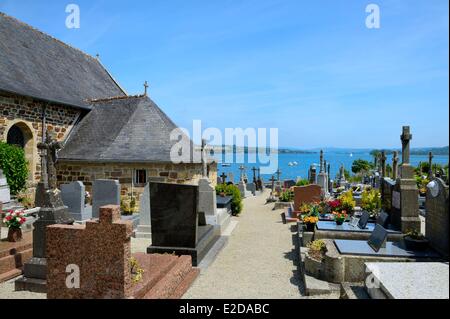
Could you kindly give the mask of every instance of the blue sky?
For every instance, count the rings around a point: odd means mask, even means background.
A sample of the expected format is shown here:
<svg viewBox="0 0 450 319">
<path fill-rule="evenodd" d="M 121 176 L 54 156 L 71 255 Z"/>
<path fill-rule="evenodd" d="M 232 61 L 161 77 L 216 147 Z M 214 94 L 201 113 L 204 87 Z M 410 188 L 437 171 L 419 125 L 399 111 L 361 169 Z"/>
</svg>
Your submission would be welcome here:
<svg viewBox="0 0 450 319">
<path fill-rule="evenodd" d="M 0 0 L 0 10 L 92 55 L 99 53 L 102 62 L 125 89 L 131 94 L 142 93 L 144 79 L 150 83 L 149 95 L 179 126 L 191 128 L 193 119 L 201 119 L 204 127 L 268 127 L 279 127 L 279 145 L 302 148 L 325 147 L 348 147 L 365 148 L 400 147 L 401 125 L 410 125 L 413 135 L 412 147 L 443 146 L 449 144 L 449 41 L 448 0 L 367 0 L 278 0 L 206 0 L 88 1 Z M 369 29 L 365 27 L 366 7 L 370 3 L 378 4 L 381 11 L 381 29 Z M 67 29 L 65 6 L 70 3 L 78 4 L 81 12 L 81 29 Z"/>
</svg>

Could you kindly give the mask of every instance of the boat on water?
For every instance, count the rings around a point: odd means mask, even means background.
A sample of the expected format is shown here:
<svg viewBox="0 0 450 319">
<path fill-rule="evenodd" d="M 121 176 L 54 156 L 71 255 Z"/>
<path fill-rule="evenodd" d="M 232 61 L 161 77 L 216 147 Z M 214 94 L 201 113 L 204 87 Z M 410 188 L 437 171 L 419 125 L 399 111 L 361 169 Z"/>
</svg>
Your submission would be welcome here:
<svg viewBox="0 0 450 319">
<path fill-rule="evenodd" d="M 221 166 L 224 167 L 229 167 L 232 165 L 229 163 L 222 163 Z"/>
<path fill-rule="evenodd" d="M 353 153 L 350 153 L 349 156 L 352 157 L 353 157 Z"/>
</svg>

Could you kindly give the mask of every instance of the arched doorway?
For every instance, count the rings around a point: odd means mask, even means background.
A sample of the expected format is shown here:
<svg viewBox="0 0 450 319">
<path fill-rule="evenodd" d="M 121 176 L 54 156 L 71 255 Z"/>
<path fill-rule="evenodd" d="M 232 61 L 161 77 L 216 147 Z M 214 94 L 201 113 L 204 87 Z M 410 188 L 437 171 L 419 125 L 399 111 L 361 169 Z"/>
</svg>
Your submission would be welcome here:
<svg viewBox="0 0 450 319">
<path fill-rule="evenodd" d="M 22 131 L 19 127 L 18 125 L 13 125 L 8 132 L 7 137 L 7 143 L 12 145 L 16 145 L 22 148 L 26 147 L 25 146 L 25 140 L 24 135 Z"/>
<path fill-rule="evenodd" d="M 7 132 L 6 141 L 8 144 L 15 145 L 24 149 L 25 157 L 28 162 L 29 174 L 29 178 L 31 181 L 34 175 L 35 167 L 34 155 L 35 149 L 35 143 L 32 129 L 24 122 L 17 122 L 9 128 Z"/>
</svg>

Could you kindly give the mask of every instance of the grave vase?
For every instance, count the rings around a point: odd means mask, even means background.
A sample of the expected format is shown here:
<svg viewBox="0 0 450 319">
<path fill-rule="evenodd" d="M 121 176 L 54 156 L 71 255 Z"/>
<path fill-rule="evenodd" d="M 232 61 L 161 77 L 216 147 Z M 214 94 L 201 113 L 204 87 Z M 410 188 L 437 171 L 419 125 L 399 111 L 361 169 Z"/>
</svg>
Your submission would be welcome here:
<svg viewBox="0 0 450 319">
<path fill-rule="evenodd" d="M 21 228 L 10 227 L 8 230 L 8 234 L 7 238 L 8 242 L 17 242 L 22 240 L 22 232 Z"/>
</svg>

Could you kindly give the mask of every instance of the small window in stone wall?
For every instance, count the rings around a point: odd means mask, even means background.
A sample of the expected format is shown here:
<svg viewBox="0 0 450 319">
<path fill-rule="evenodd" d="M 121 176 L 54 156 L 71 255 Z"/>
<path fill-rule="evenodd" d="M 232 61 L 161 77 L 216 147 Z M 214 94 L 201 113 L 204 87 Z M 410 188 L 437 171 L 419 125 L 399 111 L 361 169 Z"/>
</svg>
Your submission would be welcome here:
<svg viewBox="0 0 450 319">
<path fill-rule="evenodd" d="M 142 185 L 146 184 L 147 180 L 147 171 L 144 169 L 139 169 L 135 170 L 135 179 L 134 183 L 137 184 Z"/>
</svg>

